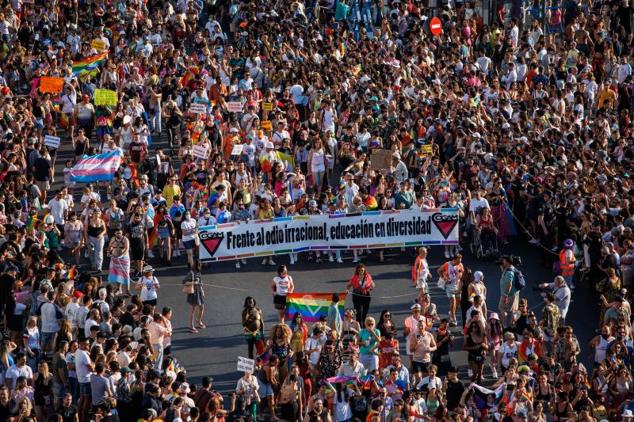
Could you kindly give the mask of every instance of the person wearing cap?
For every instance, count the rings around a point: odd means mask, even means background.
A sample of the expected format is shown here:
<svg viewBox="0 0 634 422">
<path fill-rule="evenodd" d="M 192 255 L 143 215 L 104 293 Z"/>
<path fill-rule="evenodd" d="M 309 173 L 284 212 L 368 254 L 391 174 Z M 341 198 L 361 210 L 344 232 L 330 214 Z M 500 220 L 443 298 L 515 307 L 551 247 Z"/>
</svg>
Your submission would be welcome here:
<svg viewBox="0 0 634 422">
<path fill-rule="evenodd" d="M 576 288 L 573 282 L 573 279 L 575 271 L 576 259 L 574 249 L 574 241 L 571 239 L 566 239 L 563 244 L 558 256 L 559 260 L 559 275 L 565 279 L 567 285 L 573 290 Z"/>
<path fill-rule="evenodd" d="M 539 284 L 539 288 L 551 291 L 556 299 L 556 304 L 560 310 L 560 314 L 562 322 L 565 322 L 566 317 L 570 306 L 572 293 L 565 280 L 563 276 L 556 276 L 553 283 L 545 283 Z"/>
<path fill-rule="evenodd" d="M 158 291 L 160 288 L 160 284 L 154 273 L 154 268 L 150 265 L 145 265 L 142 271 L 142 275 L 137 282 L 136 285 L 137 290 L 140 290 L 140 298 L 143 304 L 151 306 L 151 310 L 157 305 Z"/>
</svg>

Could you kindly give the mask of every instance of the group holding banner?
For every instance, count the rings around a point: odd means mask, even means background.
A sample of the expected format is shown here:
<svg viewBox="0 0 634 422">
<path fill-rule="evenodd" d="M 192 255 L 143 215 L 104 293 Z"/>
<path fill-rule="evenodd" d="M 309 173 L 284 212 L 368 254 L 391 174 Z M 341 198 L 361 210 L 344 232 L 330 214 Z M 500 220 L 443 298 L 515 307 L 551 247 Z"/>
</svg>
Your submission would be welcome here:
<svg viewBox="0 0 634 422">
<path fill-rule="evenodd" d="M 458 210 L 453 208 L 427 210 L 371 211 L 358 214 L 295 216 L 255 221 L 247 224 L 236 222 L 200 228 L 200 260 L 205 261 L 243 259 L 248 257 L 278 255 L 314 250 L 323 251 L 353 249 L 376 249 L 394 247 L 410 247 L 426 245 L 454 245 L 458 243 Z"/>
</svg>

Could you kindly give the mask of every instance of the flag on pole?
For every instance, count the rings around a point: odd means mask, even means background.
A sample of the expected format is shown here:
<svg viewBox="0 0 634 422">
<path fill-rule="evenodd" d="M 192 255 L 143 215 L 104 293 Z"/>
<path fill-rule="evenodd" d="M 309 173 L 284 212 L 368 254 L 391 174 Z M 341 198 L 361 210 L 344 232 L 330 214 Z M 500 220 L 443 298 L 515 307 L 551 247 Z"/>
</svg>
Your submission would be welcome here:
<svg viewBox="0 0 634 422">
<path fill-rule="evenodd" d="M 81 183 L 90 183 L 100 181 L 111 181 L 113 178 L 121 163 L 122 155 L 121 151 L 117 149 L 109 152 L 90 156 L 83 156 L 70 170 L 71 181 Z"/>
<path fill-rule="evenodd" d="M 107 50 L 102 53 L 85 58 L 81 60 L 72 62 L 72 70 L 74 75 L 77 75 L 87 71 L 91 71 L 97 68 L 109 54 Z"/>
</svg>

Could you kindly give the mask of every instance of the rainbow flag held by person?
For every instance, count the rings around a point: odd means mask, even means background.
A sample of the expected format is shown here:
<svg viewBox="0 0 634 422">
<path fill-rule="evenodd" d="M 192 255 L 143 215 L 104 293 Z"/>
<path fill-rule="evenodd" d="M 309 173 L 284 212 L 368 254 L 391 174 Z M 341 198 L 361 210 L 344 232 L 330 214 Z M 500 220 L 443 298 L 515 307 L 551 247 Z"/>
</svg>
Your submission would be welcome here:
<svg viewBox="0 0 634 422">
<path fill-rule="evenodd" d="M 71 181 L 81 183 L 90 183 L 100 181 L 111 181 L 114 177 L 115 172 L 119 169 L 122 159 L 122 153 L 119 149 L 108 152 L 91 156 L 83 156 L 70 170 Z"/>
<path fill-rule="evenodd" d="M 97 68 L 109 54 L 107 50 L 102 53 L 85 58 L 81 60 L 72 62 L 72 71 L 74 75 L 78 75 L 84 73 L 82 72 L 91 71 Z"/>
<path fill-rule="evenodd" d="M 293 316 L 298 312 L 302 317 L 304 322 L 310 323 L 319 321 L 322 316 L 328 316 L 329 309 L 332 304 L 333 293 L 289 293 L 286 298 L 286 303 L 287 307 L 286 314 L 287 319 L 292 320 Z M 346 293 L 339 293 L 339 300 L 336 305 L 339 312 L 342 317 L 344 312 Z"/>
</svg>

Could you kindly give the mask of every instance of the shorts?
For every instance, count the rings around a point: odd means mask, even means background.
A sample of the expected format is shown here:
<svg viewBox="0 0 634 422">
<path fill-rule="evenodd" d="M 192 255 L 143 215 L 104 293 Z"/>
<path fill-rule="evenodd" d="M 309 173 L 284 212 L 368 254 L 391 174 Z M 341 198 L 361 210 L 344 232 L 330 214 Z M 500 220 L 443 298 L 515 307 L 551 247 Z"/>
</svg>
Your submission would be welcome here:
<svg viewBox="0 0 634 422">
<path fill-rule="evenodd" d="M 431 362 L 417 362 L 412 360 L 412 372 L 416 373 L 420 372 L 424 373 L 428 373 Z"/>
<path fill-rule="evenodd" d="M 56 400 L 61 400 L 64 396 L 66 392 L 66 390 L 63 384 L 57 382 L 53 382 L 53 394 Z"/>
<path fill-rule="evenodd" d="M 157 304 L 157 299 L 152 299 L 150 300 L 146 300 L 141 302 L 145 305 L 150 305 L 155 307 Z"/>
<path fill-rule="evenodd" d="M 286 296 L 279 295 L 275 295 L 273 300 L 274 306 L 276 309 L 281 310 L 286 309 Z"/>
<path fill-rule="evenodd" d="M 183 241 L 183 244 L 186 250 L 191 250 L 193 249 L 195 245 L 195 241 L 193 240 L 186 240 L 188 241 Z"/>
<path fill-rule="evenodd" d="M 49 181 L 37 181 L 35 182 L 37 186 L 42 192 L 51 190 L 50 189 L 50 185 Z"/>
<path fill-rule="evenodd" d="M 448 298 L 456 298 L 460 296 L 461 292 L 456 286 L 452 285 L 447 285 L 445 289 L 446 294 Z"/>
<path fill-rule="evenodd" d="M 259 379 L 259 388 L 258 392 L 260 397 L 271 397 L 275 394 L 273 389 L 271 385 L 263 382 Z"/>
<path fill-rule="evenodd" d="M 144 260 L 145 256 L 145 245 L 143 241 L 138 241 L 140 240 L 133 239 L 130 243 L 130 258 L 135 261 L 139 261 Z"/>
<path fill-rule="evenodd" d="M 86 383 L 79 383 L 79 387 L 80 395 L 85 396 L 89 396 L 92 394 L 90 381 Z"/>
<path fill-rule="evenodd" d="M 55 332 L 42 332 L 41 335 L 41 346 L 45 348 L 50 345 L 52 346 L 51 342 L 52 343 L 57 333 Z"/>
</svg>

